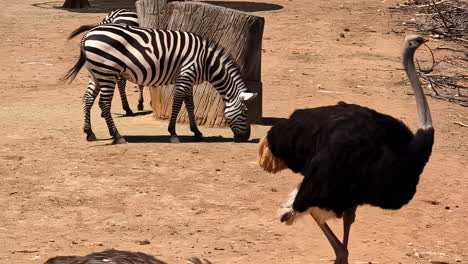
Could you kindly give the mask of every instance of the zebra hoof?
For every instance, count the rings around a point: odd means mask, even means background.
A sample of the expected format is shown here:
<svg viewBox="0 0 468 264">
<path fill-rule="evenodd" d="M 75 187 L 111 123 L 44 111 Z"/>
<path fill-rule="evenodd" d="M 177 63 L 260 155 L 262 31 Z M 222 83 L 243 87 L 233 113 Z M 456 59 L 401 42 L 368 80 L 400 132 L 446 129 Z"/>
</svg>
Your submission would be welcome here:
<svg viewBox="0 0 468 264">
<path fill-rule="evenodd" d="M 196 131 L 195 133 L 194 131 L 194 136 L 198 138 L 204 137 L 203 136 L 203 135 L 200 131 Z"/>
<path fill-rule="evenodd" d="M 177 136 L 171 136 L 170 138 L 170 142 L 173 143 L 181 143 L 181 142 Z"/>
<path fill-rule="evenodd" d="M 87 141 L 96 141 L 96 137 L 94 133 L 90 134 L 88 134 L 86 138 Z"/>
<path fill-rule="evenodd" d="M 137 108 L 140 112 L 141 111 L 144 109 L 143 104 L 138 104 Z"/>
<path fill-rule="evenodd" d="M 125 116 L 134 116 L 134 114 L 132 110 L 127 110 Z"/>
<path fill-rule="evenodd" d="M 120 137 L 115 139 L 114 138 L 113 144 L 123 144 L 127 143 L 127 142 L 124 137 Z"/>
</svg>

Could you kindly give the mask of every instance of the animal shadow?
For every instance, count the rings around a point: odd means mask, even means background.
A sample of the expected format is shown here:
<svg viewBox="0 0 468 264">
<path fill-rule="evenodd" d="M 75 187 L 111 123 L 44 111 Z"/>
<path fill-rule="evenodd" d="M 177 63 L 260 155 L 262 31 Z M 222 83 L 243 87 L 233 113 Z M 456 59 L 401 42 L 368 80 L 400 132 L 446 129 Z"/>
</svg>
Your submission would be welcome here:
<svg viewBox="0 0 468 264">
<path fill-rule="evenodd" d="M 186 136 L 177 136 L 181 143 L 230 143 L 234 142 L 233 138 L 227 138 L 219 136 L 206 136 L 202 137 Z M 170 143 L 171 136 L 167 135 L 158 135 L 154 136 L 142 135 L 126 135 L 125 138 L 128 143 Z M 258 143 L 260 139 L 252 139 L 243 143 Z M 177 142 L 173 144 L 178 144 Z"/>
<path fill-rule="evenodd" d="M 270 117 L 263 117 L 261 121 L 262 122 L 257 125 L 270 126 L 272 126 L 281 121 L 286 120 L 287 120 L 286 118 Z"/>
<path fill-rule="evenodd" d="M 117 116 L 115 117 L 117 118 L 125 118 L 130 117 L 141 116 L 148 115 L 153 113 L 153 111 L 149 110 L 150 111 L 146 111 L 134 112 L 133 115 L 128 116 L 124 114 L 120 113 L 112 113 Z"/>
<path fill-rule="evenodd" d="M 233 9 L 245 12 L 249 12 L 270 11 L 283 9 L 283 6 L 275 4 L 267 3 L 246 2 L 242 1 L 202 1 L 202 2 L 227 8 Z"/>
</svg>

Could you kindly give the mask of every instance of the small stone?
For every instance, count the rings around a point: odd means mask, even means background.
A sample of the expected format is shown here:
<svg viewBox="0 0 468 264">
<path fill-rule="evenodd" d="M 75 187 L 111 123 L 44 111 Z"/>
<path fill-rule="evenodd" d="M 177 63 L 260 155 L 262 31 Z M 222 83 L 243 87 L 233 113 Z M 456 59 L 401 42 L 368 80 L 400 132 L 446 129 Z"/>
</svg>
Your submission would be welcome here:
<svg viewBox="0 0 468 264">
<path fill-rule="evenodd" d="M 345 38 L 345 37 L 344 33 L 340 33 L 339 37 L 340 35 L 340 38 Z"/>
<path fill-rule="evenodd" d="M 346 27 L 347 28 L 344 28 L 345 33 L 346 32 L 349 32 L 350 30 L 350 29 Z"/>
<path fill-rule="evenodd" d="M 410 242 L 409 244 L 408 242 L 408 246 L 412 246 L 414 244 Z"/>
<path fill-rule="evenodd" d="M 222 170 L 218 168 L 216 169 L 214 170 L 216 171 L 220 171 Z"/>
<path fill-rule="evenodd" d="M 142 240 L 144 241 L 135 241 L 137 244 L 142 245 L 147 245 L 151 243 L 147 240 Z"/>
<path fill-rule="evenodd" d="M 447 210 L 450 210 L 450 207 L 449 206 L 445 206 L 446 211 Z"/>
<path fill-rule="evenodd" d="M 271 188 L 271 191 L 273 192 L 277 192 L 279 191 L 275 188 Z"/>
</svg>

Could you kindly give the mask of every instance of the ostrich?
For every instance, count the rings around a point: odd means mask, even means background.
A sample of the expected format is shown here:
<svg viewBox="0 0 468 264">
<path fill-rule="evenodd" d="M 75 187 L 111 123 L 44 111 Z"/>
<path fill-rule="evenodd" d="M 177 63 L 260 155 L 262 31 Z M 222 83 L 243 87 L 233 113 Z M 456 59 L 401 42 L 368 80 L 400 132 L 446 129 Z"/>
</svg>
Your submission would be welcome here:
<svg viewBox="0 0 468 264">
<path fill-rule="evenodd" d="M 302 183 L 291 193 L 288 201 L 283 205 L 281 221 L 290 226 L 297 218 L 309 213 L 317 223 L 329 241 L 336 254 L 335 264 L 348 264 L 348 252 L 347 248 L 350 228 L 355 219 L 355 212 L 358 205 L 368 204 L 386 209 L 399 209 L 410 201 L 415 193 L 419 177 L 432 152 L 434 133 L 429 108 L 413 62 L 414 53 L 426 40 L 416 35 L 407 35 L 403 43 L 403 64 L 416 98 L 419 122 L 419 128 L 414 135 L 404 123 L 392 117 L 361 106 L 340 102 L 336 105 L 308 109 L 296 110 L 289 118 L 274 125 L 259 145 L 258 163 L 266 172 L 274 173 L 287 168 L 304 176 Z M 334 217 L 343 219 L 344 234 L 342 242 L 337 238 L 325 221 Z"/>
<path fill-rule="evenodd" d="M 150 255 L 144 253 L 138 252 L 121 251 L 113 249 L 95 253 L 84 256 L 59 256 L 48 259 L 44 264 L 168 264 L 165 262 L 157 259 Z M 211 262 L 205 259 L 200 259 L 195 257 L 187 260 L 189 264 L 212 264 Z"/>
</svg>

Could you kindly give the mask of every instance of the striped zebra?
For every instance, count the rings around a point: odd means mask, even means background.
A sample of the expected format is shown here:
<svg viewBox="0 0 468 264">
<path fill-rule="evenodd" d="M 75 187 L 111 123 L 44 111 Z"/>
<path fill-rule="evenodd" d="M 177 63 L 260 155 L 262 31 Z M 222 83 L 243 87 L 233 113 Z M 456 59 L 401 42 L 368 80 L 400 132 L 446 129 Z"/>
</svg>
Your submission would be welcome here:
<svg viewBox="0 0 468 264">
<path fill-rule="evenodd" d="M 88 141 L 97 139 L 91 128 L 90 115 L 90 109 L 96 97 L 91 91 L 100 91 L 99 104 L 111 135 L 114 139 L 114 143 L 126 143 L 125 139 L 120 135 L 113 121 L 110 110 L 115 83 L 121 77 L 139 85 L 149 86 L 171 84 L 175 84 L 175 90 L 171 117 L 168 129 L 171 136 L 171 141 L 178 141 L 176 131 L 176 119 L 184 101 L 189 117 L 190 129 L 198 138 L 203 135 L 198 129 L 195 121 L 193 95 L 192 86 L 206 81 L 210 82 L 217 90 L 225 103 L 224 117 L 234 134 L 234 141 L 247 141 L 250 136 L 250 125 L 247 119 L 247 109 L 244 102 L 252 99 L 258 94 L 248 92 L 246 85 L 236 65 L 223 48 L 192 33 L 186 32 L 150 29 L 118 24 L 100 25 L 90 30 L 83 38 L 79 59 L 63 78 L 73 80 L 85 64 L 90 73 L 93 89 L 88 89 L 84 96 L 84 131 L 87 135 Z"/>
<path fill-rule="evenodd" d="M 134 26 L 139 26 L 138 17 L 137 13 L 127 9 L 118 9 L 111 12 L 100 22 L 95 24 L 89 25 L 84 25 L 73 31 L 67 39 L 71 39 L 82 33 L 87 31 L 100 25 L 116 23 Z M 122 107 L 125 111 L 127 116 L 132 116 L 133 112 L 130 107 L 126 95 L 126 78 L 119 78 L 117 82 L 118 89 L 121 97 Z M 144 104 L 143 90 L 144 86 L 139 85 L 139 97 L 137 109 L 140 111 L 144 108 L 143 102 Z M 90 79 L 88 89 L 93 89 L 94 87 L 91 82 L 91 77 Z"/>
</svg>

